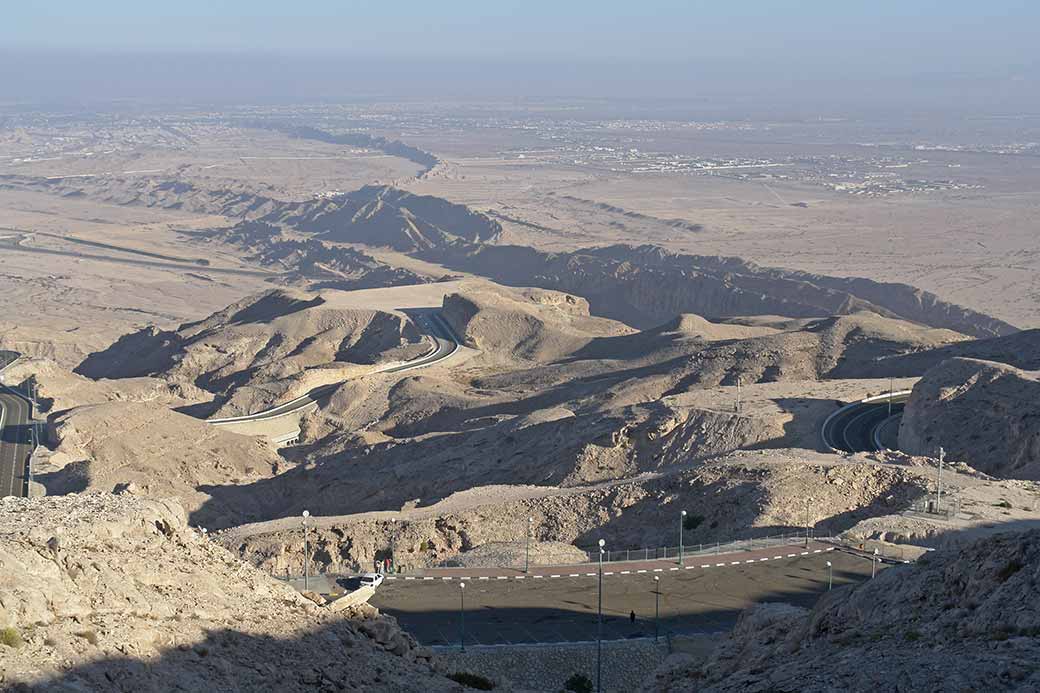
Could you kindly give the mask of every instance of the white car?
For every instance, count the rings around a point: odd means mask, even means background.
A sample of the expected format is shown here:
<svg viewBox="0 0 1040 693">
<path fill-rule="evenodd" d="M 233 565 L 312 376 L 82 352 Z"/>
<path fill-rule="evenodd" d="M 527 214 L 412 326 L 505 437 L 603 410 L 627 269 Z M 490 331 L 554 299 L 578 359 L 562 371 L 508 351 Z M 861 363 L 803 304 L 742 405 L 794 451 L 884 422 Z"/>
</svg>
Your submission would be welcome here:
<svg viewBox="0 0 1040 693">
<path fill-rule="evenodd" d="M 361 587 L 372 587 L 374 588 L 380 586 L 384 580 L 384 575 L 377 573 L 366 573 L 361 576 L 360 583 Z"/>
</svg>

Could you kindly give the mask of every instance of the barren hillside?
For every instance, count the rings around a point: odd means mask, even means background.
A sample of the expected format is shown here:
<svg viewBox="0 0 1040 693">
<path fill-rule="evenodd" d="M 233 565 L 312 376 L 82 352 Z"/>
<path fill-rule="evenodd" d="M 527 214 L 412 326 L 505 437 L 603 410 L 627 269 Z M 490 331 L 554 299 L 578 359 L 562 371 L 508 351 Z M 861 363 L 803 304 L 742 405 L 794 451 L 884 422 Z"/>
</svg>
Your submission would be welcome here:
<svg viewBox="0 0 1040 693">
<path fill-rule="evenodd" d="M 1040 479 L 1040 373 L 1021 370 L 1001 363 L 954 357 L 928 370 L 916 385 L 904 412 L 899 433 L 899 447 L 911 453 L 936 455 L 939 445 L 943 446 L 950 460 L 963 461 L 987 473 L 1007 478 Z"/>
<path fill-rule="evenodd" d="M 403 315 L 377 311 L 331 309 L 325 306 L 324 298 L 285 290 L 275 290 L 237 302 L 199 322 L 182 325 L 175 331 L 165 331 L 152 327 L 124 337 L 109 348 L 91 355 L 75 371 L 92 378 L 158 377 L 172 383 L 196 385 L 214 396 L 214 407 L 228 414 L 248 413 L 307 392 L 312 387 L 343 380 L 377 363 L 410 359 L 430 349 L 427 341 Z"/>
<path fill-rule="evenodd" d="M 697 524 L 685 534 L 690 546 L 750 537 L 803 533 L 807 520 L 823 535 L 839 534 L 866 519 L 895 513 L 928 491 L 931 469 L 845 460 L 806 451 L 743 452 L 722 456 L 676 473 L 652 474 L 614 482 L 559 488 L 552 484 L 471 486 L 431 505 L 428 497 L 421 504 L 407 503 L 400 509 L 344 515 L 335 512 L 329 498 L 314 495 L 299 498 L 317 516 L 316 553 L 330 572 L 348 571 L 371 564 L 377 553 L 392 552 L 398 561 L 411 567 L 434 565 L 446 560 L 466 561 L 469 551 L 511 553 L 509 545 L 524 535 L 524 517 L 535 517 L 532 538 L 539 543 L 559 542 L 588 549 L 603 537 L 616 549 L 670 545 L 678 540 L 671 533 L 676 512 L 688 507 Z M 276 571 L 299 570 L 301 536 L 295 518 L 289 518 L 228 529 L 218 540 L 256 564 Z M 574 550 L 544 545 L 540 550 L 553 560 L 574 560 Z M 806 489 L 812 489 L 812 503 L 806 504 Z M 360 509 L 365 506 L 348 505 L 339 511 Z"/>
<path fill-rule="evenodd" d="M 48 465 L 38 467 L 36 477 L 47 489 L 49 495 L 95 490 L 110 492 L 121 488 L 152 497 L 177 497 L 192 516 L 193 522 L 211 527 L 223 527 L 264 516 L 278 507 L 278 497 L 259 494 L 239 504 L 212 502 L 208 489 L 229 484 L 248 484 L 277 475 L 292 466 L 261 440 L 228 432 L 186 415 L 177 413 L 157 403 L 133 402 L 114 402 L 74 408 L 57 416 L 51 423 L 53 440 L 60 441 Z"/>
<path fill-rule="evenodd" d="M 8 691 L 158 691 L 162 690 L 307 691 L 353 687 L 371 690 L 452 691 L 458 687 L 431 670 L 428 655 L 392 622 L 368 607 L 334 613 L 310 602 L 293 589 L 246 564 L 187 526 L 183 509 L 173 501 L 139 499 L 129 495 L 85 494 L 60 498 L 0 500 L 0 629 L 4 629 L 4 644 L 0 645 L 0 685 Z"/>
<path fill-rule="evenodd" d="M 823 598 L 811 611 L 783 604 L 762 604 L 746 612 L 728 638 L 721 642 L 704 667 L 681 657 L 670 659 L 644 689 L 650 691 L 750 691 L 795 690 L 804 692 L 906 690 L 1032 691 L 1040 687 L 1040 613 L 1036 606 L 1036 584 L 1040 577 L 1040 530 L 985 539 L 963 549 L 932 553 L 916 565 L 890 568 L 862 585 L 838 589 Z"/>
<path fill-rule="evenodd" d="M 463 338 L 465 345 L 484 352 L 496 360 L 551 361 L 573 354 L 596 338 L 631 333 L 631 328 L 611 320 L 590 317 L 587 301 L 579 297 L 554 291 L 535 289 L 512 290 L 489 283 L 465 284 L 461 291 L 444 297 L 443 315 L 458 336 Z"/>
</svg>

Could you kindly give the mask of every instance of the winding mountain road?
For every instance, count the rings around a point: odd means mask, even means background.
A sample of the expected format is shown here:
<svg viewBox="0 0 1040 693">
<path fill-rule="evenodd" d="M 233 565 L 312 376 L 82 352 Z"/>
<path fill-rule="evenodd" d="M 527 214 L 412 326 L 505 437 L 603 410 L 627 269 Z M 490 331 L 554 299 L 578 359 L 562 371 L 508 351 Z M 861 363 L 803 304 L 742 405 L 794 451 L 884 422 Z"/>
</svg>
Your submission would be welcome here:
<svg viewBox="0 0 1040 693">
<path fill-rule="evenodd" d="M 449 325 L 439 314 L 437 308 L 412 311 L 413 320 L 430 336 L 434 343 L 432 350 L 417 358 L 407 362 L 376 369 L 372 372 L 396 373 L 408 371 L 430 366 L 443 360 L 454 354 L 461 345 Z M 252 414 L 207 420 L 210 424 L 225 427 L 231 427 L 286 417 L 317 405 L 317 399 L 331 393 L 343 383 L 339 382 L 317 387 L 306 394 L 289 401 Z M 285 443 L 299 434 L 299 426 L 290 423 L 284 432 L 268 436 L 276 443 Z"/>
<path fill-rule="evenodd" d="M 823 446 L 831 451 L 860 452 L 875 451 L 884 448 L 884 435 L 900 418 L 905 405 L 911 394 L 911 390 L 906 390 L 869 398 L 846 405 L 829 416 L 822 426 L 821 435 Z"/>
<path fill-rule="evenodd" d="M 0 496 L 26 496 L 27 479 L 26 466 L 32 450 L 30 425 L 31 405 L 24 397 L 0 385 Z"/>
</svg>

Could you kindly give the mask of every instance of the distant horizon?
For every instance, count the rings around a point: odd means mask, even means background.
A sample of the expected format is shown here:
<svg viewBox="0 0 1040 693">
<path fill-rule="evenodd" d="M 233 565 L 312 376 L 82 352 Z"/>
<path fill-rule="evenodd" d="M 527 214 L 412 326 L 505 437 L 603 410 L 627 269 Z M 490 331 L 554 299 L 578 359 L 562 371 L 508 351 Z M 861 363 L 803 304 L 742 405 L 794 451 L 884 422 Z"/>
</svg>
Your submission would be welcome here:
<svg viewBox="0 0 1040 693">
<path fill-rule="evenodd" d="M 1040 44 L 1036 41 L 1040 4 L 1017 0 L 995 0 L 984 5 L 970 0 L 885 0 L 867 5 L 811 0 L 790 3 L 738 0 L 723 4 L 706 0 L 591 1 L 505 0 L 496 3 L 457 0 L 447 3 L 314 0 L 289 6 L 274 0 L 187 0 L 159 7 L 130 0 L 52 1 L 45 10 L 26 2 L 6 9 L 0 29 L 0 100 L 151 98 L 287 102 L 314 99 L 343 99 L 361 94 L 394 98 L 582 97 L 605 98 L 705 98 L 812 111 L 840 112 L 849 109 L 1040 110 Z"/>
<path fill-rule="evenodd" d="M 376 57 L 317 58 L 253 52 L 7 49 L 0 49 L 0 80 L 5 86 L 0 102 L 59 103 L 137 99 L 181 102 L 260 103 L 324 102 L 357 99 L 608 99 L 617 101 L 656 99 L 728 108 L 835 115 L 879 111 L 940 111 L 958 113 L 1016 113 L 1040 111 L 1040 67 L 1010 67 L 1001 70 L 937 74 L 926 69 L 899 74 L 847 74 L 805 73 L 774 66 L 751 70 L 739 65 L 717 65 L 671 60 L 487 60 L 479 62 L 446 58 L 422 61 Z"/>
</svg>

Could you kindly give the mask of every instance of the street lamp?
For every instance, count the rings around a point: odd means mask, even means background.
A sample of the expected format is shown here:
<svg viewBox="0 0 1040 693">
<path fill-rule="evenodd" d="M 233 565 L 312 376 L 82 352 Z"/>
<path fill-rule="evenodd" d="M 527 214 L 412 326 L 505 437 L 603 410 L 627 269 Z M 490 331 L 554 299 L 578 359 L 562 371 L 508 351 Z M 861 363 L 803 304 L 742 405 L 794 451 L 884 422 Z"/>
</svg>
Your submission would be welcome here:
<svg viewBox="0 0 1040 693">
<path fill-rule="evenodd" d="M 464 604 L 465 582 L 460 581 L 459 585 L 460 589 L 460 649 L 465 652 L 465 624 L 464 617 L 465 609 Z"/>
<path fill-rule="evenodd" d="M 653 578 L 654 580 L 655 606 L 655 642 L 658 642 L 659 634 L 659 604 L 660 590 L 659 583 L 660 577 L 655 575 Z"/>
<path fill-rule="evenodd" d="M 833 582 L 833 569 L 832 562 L 828 561 L 827 560 L 826 565 L 828 569 L 828 591 L 832 590 Z"/>
<path fill-rule="evenodd" d="M 598 589 L 598 610 L 597 633 L 597 693 L 601 693 L 602 689 L 601 672 L 601 662 L 602 622 L 602 586 L 603 568 L 602 570 L 605 540 L 599 539 L 598 544 L 599 550 Z"/>
<path fill-rule="evenodd" d="M 527 526 L 526 544 L 525 563 L 525 573 L 529 573 L 530 547 L 530 542 L 534 518 L 529 516 Z"/>
<path fill-rule="evenodd" d="M 304 532 L 305 546 L 305 558 L 304 562 L 305 574 L 304 579 L 305 577 L 304 585 L 305 591 L 309 591 L 309 563 L 310 559 L 308 521 L 310 514 L 308 510 L 303 510 L 302 515 L 302 524 Z"/>
<path fill-rule="evenodd" d="M 807 497 L 805 503 L 806 512 L 805 521 L 805 546 L 807 549 L 809 545 L 810 525 L 810 504 L 813 498 Z"/>
<path fill-rule="evenodd" d="M 682 509 L 681 513 L 679 533 L 679 566 L 683 565 L 684 559 L 683 531 L 684 527 L 685 519 L 687 515 L 687 511 Z"/>
</svg>

